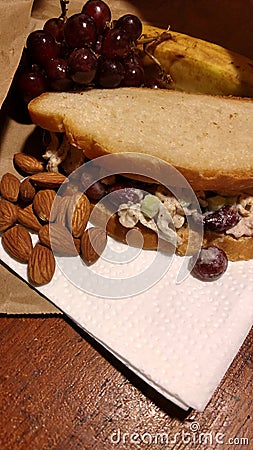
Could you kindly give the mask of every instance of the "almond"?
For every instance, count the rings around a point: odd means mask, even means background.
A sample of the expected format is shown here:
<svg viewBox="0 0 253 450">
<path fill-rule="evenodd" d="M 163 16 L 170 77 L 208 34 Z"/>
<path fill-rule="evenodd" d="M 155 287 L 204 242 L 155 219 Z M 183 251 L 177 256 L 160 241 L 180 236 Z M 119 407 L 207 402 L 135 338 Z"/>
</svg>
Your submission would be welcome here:
<svg viewBox="0 0 253 450">
<path fill-rule="evenodd" d="M 35 195 L 36 191 L 34 187 L 31 183 L 28 177 L 20 183 L 19 192 L 19 198 L 25 203 L 30 203 L 32 202 Z"/>
<path fill-rule="evenodd" d="M 68 196 L 72 196 L 77 193 L 80 192 L 78 188 L 78 186 L 71 182 L 67 182 L 69 183 L 64 183 L 63 187 L 62 185 L 60 192 L 62 193 L 60 195 L 63 197 Z"/>
<path fill-rule="evenodd" d="M 10 256 L 18 261 L 23 263 L 27 263 L 32 251 L 32 242 L 31 237 L 27 229 L 19 225 L 16 225 L 3 233 L 2 238 L 2 244 L 4 249 Z"/>
<path fill-rule="evenodd" d="M 73 238 L 74 244 L 76 248 L 77 253 L 80 254 L 81 252 L 81 240 L 78 238 Z"/>
<path fill-rule="evenodd" d="M 43 188 L 54 189 L 58 189 L 61 185 L 63 183 L 68 179 L 63 175 L 59 173 L 51 172 L 41 172 L 43 173 L 38 173 L 30 176 L 30 181 L 31 181 L 33 185 Z"/>
<path fill-rule="evenodd" d="M 75 238 L 79 238 L 82 234 L 87 225 L 89 219 L 90 213 L 90 209 L 91 209 L 89 200 L 85 194 L 78 193 L 72 196 L 68 197 L 69 203 L 67 214 L 67 223 L 70 230 Z"/>
<path fill-rule="evenodd" d="M 67 228 L 58 223 L 53 223 L 51 224 L 47 224 L 42 227 L 39 232 L 38 235 L 41 243 L 52 249 L 54 253 L 60 256 L 77 256 L 78 253 L 74 241 L 73 243 L 73 238 L 71 234 Z"/>
<path fill-rule="evenodd" d="M 28 207 L 18 209 L 17 218 L 18 222 L 24 226 L 30 229 L 30 230 L 37 231 L 42 227 L 42 224 L 40 223 L 33 210 L 33 205 L 31 204 L 27 206 Z"/>
<path fill-rule="evenodd" d="M 56 222 L 62 224 L 64 227 L 66 224 L 66 217 L 69 201 L 66 197 L 62 197 L 58 195 L 56 195 L 51 211 L 50 220 L 52 222 Z"/>
<path fill-rule="evenodd" d="M 37 243 L 33 249 L 31 253 L 30 257 L 28 261 L 28 277 L 30 281 L 34 284 L 38 286 L 49 283 L 54 275 L 55 269 L 55 259 L 53 254 L 51 250 L 47 247 Z"/>
<path fill-rule="evenodd" d="M 105 248 L 107 243 L 107 235 L 105 231 L 101 228 L 97 227 L 92 227 L 86 230 L 85 230 L 81 238 L 81 255 L 83 259 L 87 264 L 91 264 L 98 260 Z"/>
<path fill-rule="evenodd" d="M 56 196 L 56 192 L 54 190 L 50 189 L 46 189 L 37 192 L 33 200 L 33 209 L 36 215 L 41 221 L 45 222 L 49 222 L 52 206 L 54 202 Z"/>
<path fill-rule="evenodd" d="M 18 200 L 19 192 L 20 181 L 19 180 L 16 176 L 11 173 L 5 173 L 2 177 L 1 179 L 0 186 L 1 195 L 7 200 L 11 202 L 15 202 Z"/>
<path fill-rule="evenodd" d="M 50 234 L 49 229 L 50 225 L 48 224 L 44 225 L 43 225 L 38 232 L 38 236 L 41 243 L 42 244 L 46 246 L 51 249 Z"/>
<path fill-rule="evenodd" d="M 43 162 L 32 156 L 24 153 L 15 153 L 13 159 L 14 165 L 23 172 L 27 174 L 33 174 L 44 171 L 44 167 Z"/>
<path fill-rule="evenodd" d="M 18 214 L 18 208 L 12 203 L 6 200 L 2 199 L 0 199 L 0 232 L 7 230 L 9 228 L 14 225 L 17 220 Z"/>
</svg>

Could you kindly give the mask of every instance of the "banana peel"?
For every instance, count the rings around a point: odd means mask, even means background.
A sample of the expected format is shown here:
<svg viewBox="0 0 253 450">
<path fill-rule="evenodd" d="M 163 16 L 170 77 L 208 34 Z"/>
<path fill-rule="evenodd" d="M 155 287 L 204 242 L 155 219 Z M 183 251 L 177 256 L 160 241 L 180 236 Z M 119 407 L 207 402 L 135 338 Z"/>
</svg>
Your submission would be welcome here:
<svg viewBox="0 0 253 450">
<path fill-rule="evenodd" d="M 139 40 L 138 47 L 142 52 L 144 67 L 148 74 L 157 74 L 160 70 L 160 76 L 167 75 L 167 80 L 171 88 L 183 91 L 216 95 L 247 97 L 253 97 L 253 60 L 213 43 L 209 42 L 184 34 L 169 30 L 165 30 L 149 25 L 144 25 L 142 38 Z"/>
</svg>

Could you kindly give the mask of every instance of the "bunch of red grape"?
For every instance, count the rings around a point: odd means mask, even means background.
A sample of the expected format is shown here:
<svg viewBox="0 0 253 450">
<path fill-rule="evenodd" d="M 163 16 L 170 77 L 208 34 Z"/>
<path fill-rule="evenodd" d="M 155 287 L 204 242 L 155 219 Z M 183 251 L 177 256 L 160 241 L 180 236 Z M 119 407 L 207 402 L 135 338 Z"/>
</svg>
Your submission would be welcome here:
<svg viewBox="0 0 253 450">
<path fill-rule="evenodd" d="M 68 17 L 51 18 L 46 21 L 42 30 L 37 30 L 30 33 L 27 40 L 22 61 L 17 76 L 17 86 L 22 99 L 26 102 L 46 91 L 53 90 L 59 91 L 74 90 L 81 90 L 92 86 L 102 88 L 115 88 L 121 86 L 131 86 L 136 87 L 144 85 L 144 72 L 142 60 L 135 52 L 137 41 L 142 33 L 142 24 L 139 18 L 132 14 L 126 14 L 112 22 L 110 7 L 102 0 L 88 0 L 84 5 L 81 12 Z"/>
</svg>

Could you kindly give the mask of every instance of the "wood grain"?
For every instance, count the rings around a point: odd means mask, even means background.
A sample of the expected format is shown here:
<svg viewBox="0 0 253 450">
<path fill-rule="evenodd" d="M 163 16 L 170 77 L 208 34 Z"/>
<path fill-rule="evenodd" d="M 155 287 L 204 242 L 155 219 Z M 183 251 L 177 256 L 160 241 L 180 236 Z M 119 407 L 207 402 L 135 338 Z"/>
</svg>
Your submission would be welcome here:
<svg viewBox="0 0 253 450">
<path fill-rule="evenodd" d="M 253 448 L 253 429 L 252 425 L 253 403 L 252 399 L 253 331 L 248 337 L 205 411 L 201 413 L 192 410 L 185 412 L 170 403 L 140 380 L 83 332 L 78 329 L 65 317 L 48 316 L 44 317 L 8 317 L 3 315 L 0 319 L 0 379 L 1 383 L 0 400 L 0 450 L 45 450 L 49 449 L 66 450 L 99 450 L 149 448 L 155 449 L 168 448 L 175 450 L 192 448 L 202 450 L 229 448 L 248 449 Z M 194 428 L 198 427 L 198 432 L 193 432 Z"/>
</svg>

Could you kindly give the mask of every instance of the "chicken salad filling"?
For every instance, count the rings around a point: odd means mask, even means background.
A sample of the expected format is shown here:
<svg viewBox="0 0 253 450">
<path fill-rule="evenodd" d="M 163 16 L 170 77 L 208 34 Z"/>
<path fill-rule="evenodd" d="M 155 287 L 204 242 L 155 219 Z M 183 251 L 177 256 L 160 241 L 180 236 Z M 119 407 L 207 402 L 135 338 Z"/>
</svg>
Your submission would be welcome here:
<svg viewBox="0 0 253 450">
<path fill-rule="evenodd" d="M 237 239 L 243 236 L 253 236 L 253 195 L 247 192 L 242 192 L 236 195 L 221 195 L 220 193 L 199 191 L 196 195 L 200 204 L 202 212 L 202 217 L 200 217 L 199 212 L 192 207 L 191 203 L 176 198 L 161 186 L 158 186 L 153 193 L 144 195 L 137 202 L 129 201 L 120 204 L 117 212 L 119 221 L 125 228 L 133 228 L 139 222 L 143 225 L 157 232 L 161 232 L 163 238 L 177 245 L 181 243 L 177 231 L 184 226 L 187 220 L 187 216 L 195 217 L 195 220 L 203 220 L 204 229 L 224 233 L 232 236 Z"/>
</svg>

